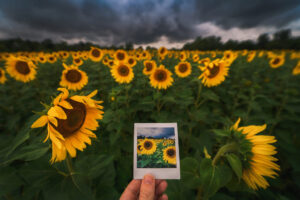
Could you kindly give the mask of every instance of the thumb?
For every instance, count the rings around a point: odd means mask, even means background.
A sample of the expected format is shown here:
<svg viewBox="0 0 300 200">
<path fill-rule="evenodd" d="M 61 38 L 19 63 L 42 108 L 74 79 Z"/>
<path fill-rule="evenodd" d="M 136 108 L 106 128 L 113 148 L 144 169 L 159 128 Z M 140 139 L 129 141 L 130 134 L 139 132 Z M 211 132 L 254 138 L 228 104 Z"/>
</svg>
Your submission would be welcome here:
<svg viewBox="0 0 300 200">
<path fill-rule="evenodd" d="M 143 179 L 142 182 L 140 191 L 139 200 L 154 200 L 155 196 L 155 179 L 153 175 L 147 174 L 146 174 Z"/>
</svg>

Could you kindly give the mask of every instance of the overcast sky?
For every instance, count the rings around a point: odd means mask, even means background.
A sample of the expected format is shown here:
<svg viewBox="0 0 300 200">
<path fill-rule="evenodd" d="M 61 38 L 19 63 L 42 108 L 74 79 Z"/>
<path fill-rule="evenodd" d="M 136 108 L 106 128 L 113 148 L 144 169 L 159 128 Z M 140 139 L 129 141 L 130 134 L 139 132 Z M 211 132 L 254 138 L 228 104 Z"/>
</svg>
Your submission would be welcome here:
<svg viewBox="0 0 300 200">
<path fill-rule="evenodd" d="M 156 138 L 164 138 L 175 139 L 175 134 L 173 126 L 172 128 L 150 128 L 146 127 L 144 128 L 138 128 L 137 131 L 137 136 L 151 137 Z"/>
<path fill-rule="evenodd" d="M 273 33 L 281 29 L 290 28 L 293 36 L 300 36 L 300 0 L 178 0 L 0 0 L 0 39 L 18 37 L 33 40 L 41 40 L 49 38 L 55 41 L 66 41 L 70 43 L 81 41 L 90 41 L 101 45 L 122 44 L 126 42 L 132 42 L 138 45 L 149 45 L 158 47 L 163 45 L 169 47 L 180 47 L 186 42 L 192 41 L 195 37 L 212 35 L 221 36 L 223 41 L 230 39 L 243 40 L 250 39 L 255 40 L 260 33 Z"/>
</svg>

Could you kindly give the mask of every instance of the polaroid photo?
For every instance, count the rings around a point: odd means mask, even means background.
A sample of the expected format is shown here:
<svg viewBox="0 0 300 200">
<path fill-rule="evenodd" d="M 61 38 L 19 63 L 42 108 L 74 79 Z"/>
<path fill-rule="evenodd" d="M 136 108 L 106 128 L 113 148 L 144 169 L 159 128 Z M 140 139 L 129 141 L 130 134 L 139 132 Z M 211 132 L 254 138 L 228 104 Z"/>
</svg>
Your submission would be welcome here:
<svg viewBox="0 0 300 200">
<path fill-rule="evenodd" d="M 134 179 L 142 179 L 145 174 L 149 173 L 154 175 L 156 179 L 180 179 L 180 167 L 179 146 L 177 126 L 177 123 L 135 123 L 134 126 L 134 165 L 133 173 L 134 175 Z"/>
</svg>

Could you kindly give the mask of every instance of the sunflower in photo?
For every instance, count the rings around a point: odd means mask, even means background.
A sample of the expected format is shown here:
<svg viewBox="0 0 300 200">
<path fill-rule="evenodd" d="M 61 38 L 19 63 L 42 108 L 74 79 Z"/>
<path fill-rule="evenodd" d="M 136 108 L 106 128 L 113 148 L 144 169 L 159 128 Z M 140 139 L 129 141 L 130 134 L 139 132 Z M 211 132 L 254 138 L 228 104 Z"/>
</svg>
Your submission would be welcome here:
<svg viewBox="0 0 300 200">
<path fill-rule="evenodd" d="M 97 90 L 86 96 L 79 96 L 77 95 L 69 97 L 68 89 L 62 88 L 57 89 L 62 92 L 53 101 L 51 106 L 45 115 L 43 115 L 32 124 L 31 128 L 38 128 L 47 125 L 47 136 L 44 141 L 45 143 L 49 138 L 52 142 L 52 154 L 51 163 L 65 160 L 67 152 L 72 157 L 76 157 L 76 149 L 82 151 L 86 148 L 86 144 L 91 145 L 91 138 L 96 138 L 96 135 L 91 131 L 95 131 L 99 126 L 97 120 L 103 119 L 103 108 L 100 104 L 103 102 L 91 99 L 97 94 Z"/>
<path fill-rule="evenodd" d="M 293 75 L 296 75 L 300 74 L 300 62 L 299 60 L 296 66 L 295 66 L 292 72 Z"/>
<path fill-rule="evenodd" d="M 175 72 L 178 76 L 182 78 L 186 77 L 190 75 L 192 71 L 191 64 L 188 62 L 179 62 L 181 63 L 177 63 L 179 64 L 175 66 Z"/>
<path fill-rule="evenodd" d="M 274 56 L 273 56 L 269 62 L 270 67 L 273 68 L 277 68 L 283 65 L 285 61 L 285 60 L 284 56 L 280 55 L 276 55 Z"/>
<path fill-rule="evenodd" d="M 187 59 L 187 55 L 185 51 L 184 51 L 180 52 L 180 53 L 179 57 L 180 61 L 185 61 Z"/>
<path fill-rule="evenodd" d="M 51 63 L 52 64 L 56 62 L 57 60 L 57 59 L 54 54 L 48 54 L 47 57 L 47 62 Z"/>
<path fill-rule="evenodd" d="M 129 56 L 127 60 L 127 64 L 131 67 L 134 67 L 135 66 L 137 62 L 135 58 L 133 56 Z"/>
<path fill-rule="evenodd" d="M 149 52 L 147 51 L 143 51 L 141 55 L 141 56 L 143 60 L 150 59 L 151 59 L 151 56 Z"/>
<path fill-rule="evenodd" d="M 240 119 L 238 119 L 236 123 L 233 125 L 232 129 L 239 132 L 240 134 L 244 134 L 244 138 L 250 145 L 250 153 L 247 159 L 247 165 L 243 166 L 243 170 L 242 177 L 246 184 L 252 189 L 256 190 L 260 187 L 266 189 L 269 185 L 265 178 L 266 177 L 275 178 L 278 174 L 274 171 L 279 171 L 281 167 L 274 162 L 278 160 L 273 156 L 277 153 L 275 147 L 271 144 L 276 142 L 275 136 L 265 135 L 256 135 L 266 129 L 266 125 L 257 126 L 253 125 L 249 126 L 239 127 Z"/>
<path fill-rule="evenodd" d="M 141 155 L 143 151 L 142 144 L 138 144 L 137 147 L 137 154 L 140 155 Z"/>
<path fill-rule="evenodd" d="M 107 65 L 110 69 L 111 68 L 115 65 L 115 62 L 118 62 L 112 59 L 110 59 L 109 61 L 108 59 Z"/>
<path fill-rule="evenodd" d="M 216 59 L 205 66 L 203 73 L 197 78 L 202 79 L 202 82 L 205 86 L 210 87 L 216 86 L 222 83 L 225 79 L 225 78 L 228 74 L 229 67 L 228 67 L 224 61 L 217 59 Z"/>
<path fill-rule="evenodd" d="M 45 57 L 44 53 L 39 53 L 36 58 L 36 60 L 40 63 L 46 63 L 47 62 L 47 58 Z"/>
<path fill-rule="evenodd" d="M 143 74 L 148 75 L 152 74 L 152 73 L 156 68 L 157 66 L 155 61 L 151 60 L 146 60 L 142 63 L 144 64 Z"/>
<path fill-rule="evenodd" d="M 251 51 L 248 53 L 247 62 L 252 62 L 256 55 L 256 52 L 255 51 Z"/>
<path fill-rule="evenodd" d="M 154 153 L 155 152 L 157 147 L 155 142 L 153 140 L 149 139 L 144 139 L 141 144 L 142 154 L 150 155 Z"/>
<path fill-rule="evenodd" d="M 161 65 L 157 68 L 156 68 L 150 76 L 150 83 L 152 87 L 159 89 L 166 89 L 172 85 L 173 81 L 172 74 L 169 70 L 164 67 L 164 65 Z"/>
<path fill-rule="evenodd" d="M 195 62 L 199 61 L 199 55 L 198 54 L 194 54 L 192 58 L 193 60 L 193 62 Z"/>
<path fill-rule="evenodd" d="M 176 165 L 176 150 L 175 146 L 170 146 L 166 148 L 163 151 L 163 160 L 167 163 L 171 164 Z"/>
<path fill-rule="evenodd" d="M 59 53 L 60 57 L 65 60 L 69 57 L 69 53 L 66 51 L 62 51 L 60 52 Z"/>
<path fill-rule="evenodd" d="M 70 90 L 81 90 L 88 82 L 88 77 L 86 73 L 85 72 L 78 69 L 78 66 L 73 65 L 69 66 L 63 63 L 64 68 L 65 68 L 62 73 L 60 84 L 60 86 L 65 87 L 66 87 Z"/>
<path fill-rule="evenodd" d="M 77 66 L 79 66 L 83 64 L 83 60 L 81 59 L 80 58 L 80 57 L 76 58 L 73 58 L 73 64 Z"/>
<path fill-rule="evenodd" d="M 167 48 L 162 46 L 162 48 L 161 46 L 158 50 L 158 54 L 160 58 L 161 57 L 164 58 L 168 53 L 168 52 Z"/>
<path fill-rule="evenodd" d="M 233 59 L 234 55 L 234 53 L 230 50 L 226 50 L 228 51 L 225 51 L 223 55 L 223 59 L 228 59 L 229 60 Z"/>
<path fill-rule="evenodd" d="M 91 47 L 90 51 L 89 52 L 89 57 L 92 61 L 97 62 L 98 62 L 102 59 L 103 55 L 103 53 L 101 49 L 95 47 Z"/>
<path fill-rule="evenodd" d="M 117 61 L 122 62 L 126 62 L 128 58 L 128 56 L 126 52 L 126 51 L 120 49 L 118 50 L 114 53 L 114 59 Z"/>
<path fill-rule="evenodd" d="M 134 76 L 133 70 L 132 69 L 127 63 L 121 62 L 117 62 L 111 69 L 111 73 L 116 82 L 121 83 L 129 83 L 133 80 Z"/>
<path fill-rule="evenodd" d="M 36 71 L 35 69 L 36 67 L 33 62 L 29 59 L 25 57 L 17 57 L 11 56 L 7 59 L 6 64 L 6 70 L 9 75 L 19 81 L 21 81 L 25 83 L 35 79 Z"/>
<path fill-rule="evenodd" d="M 4 70 L 0 68 L 0 83 L 2 84 L 6 82 L 5 70 L 4 72 Z"/>
</svg>

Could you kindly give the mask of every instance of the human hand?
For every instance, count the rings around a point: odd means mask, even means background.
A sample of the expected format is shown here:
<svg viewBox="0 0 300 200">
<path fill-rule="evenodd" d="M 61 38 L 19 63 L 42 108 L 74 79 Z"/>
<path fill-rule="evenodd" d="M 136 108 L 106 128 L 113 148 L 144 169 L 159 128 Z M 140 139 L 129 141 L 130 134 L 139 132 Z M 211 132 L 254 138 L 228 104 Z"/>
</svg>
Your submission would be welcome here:
<svg viewBox="0 0 300 200">
<path fill-rule="evenodd" d="M 132 180 L 128 185 L 124 191 L 120 198 L 120 200 L 168 200 L 168 196 L 165 194 L 163 194 L 165 191 L 167 187 L 167 182 L 164 180 L 155 180 L 154 176 L 149 174 L 146 174 L 143 179 L 144 180 Z"/>
</svg>

